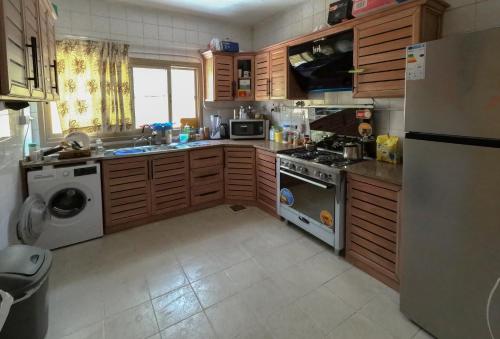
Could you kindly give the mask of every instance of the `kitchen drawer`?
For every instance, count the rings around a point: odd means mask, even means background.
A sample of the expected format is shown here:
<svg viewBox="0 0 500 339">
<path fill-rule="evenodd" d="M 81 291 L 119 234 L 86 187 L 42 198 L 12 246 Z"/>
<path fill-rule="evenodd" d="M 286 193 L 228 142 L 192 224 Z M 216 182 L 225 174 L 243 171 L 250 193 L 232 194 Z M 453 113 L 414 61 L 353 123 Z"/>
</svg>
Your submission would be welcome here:
<svg viewBox="0 0 500 339">
<path fill-rule="evenodd" d="M 223 152 L 222 148 L 207 148 L 209 149 L 198 150 L 190 152 L 190 165 L 191 169 L 203 168 L 212 166 L 223 165 Z"/>
<path fill-rule="evenodd" d="M 348 182 L 346 227 L 346 257 L 348 261 L 395 289 L 399 289 L 399 241 L 400 219 L 400 199 L 401 187 L 360 176 L 348 174 Z"/>
<path fill-rule="evenodd" d="M 192 188 L 191 193 L 191 202 L 193 206 L 222 200 L 224 197 L 224 193 L 223 182 L 222 182 L 205 185 L 200 185 Z"/>
<path fill-rule="evenodd" d="M 194 188 L 198 185 L 203 185 L 210 184 L 223 181 L 223 170 L 222 166 L 218 165 L 219 166 L 214 166 L 203 168 L 197 168 L 191 170 L 191 184 Z"/>
</svg>

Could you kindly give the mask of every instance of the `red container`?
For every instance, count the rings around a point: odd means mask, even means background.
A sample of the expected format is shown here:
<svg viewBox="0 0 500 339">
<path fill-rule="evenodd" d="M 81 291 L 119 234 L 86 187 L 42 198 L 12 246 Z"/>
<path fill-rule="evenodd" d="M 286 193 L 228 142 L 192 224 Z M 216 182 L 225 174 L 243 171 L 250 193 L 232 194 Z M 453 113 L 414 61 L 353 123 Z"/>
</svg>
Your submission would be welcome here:
<svg viewBox="0 0 500 339">
<path fill-rule="evenodd" d="M 395 0 L 353 0 L 352 14 L 354 17 L 358 17 L 380 9 L 387 6 L 393 5 L 399 3 Z"/>
</svg>

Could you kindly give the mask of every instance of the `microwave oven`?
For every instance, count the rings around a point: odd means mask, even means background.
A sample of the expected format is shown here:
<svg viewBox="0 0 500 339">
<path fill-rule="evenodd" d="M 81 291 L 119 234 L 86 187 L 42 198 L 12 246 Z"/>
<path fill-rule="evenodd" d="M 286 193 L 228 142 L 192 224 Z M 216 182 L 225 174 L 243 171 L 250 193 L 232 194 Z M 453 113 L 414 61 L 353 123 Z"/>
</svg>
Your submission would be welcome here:
<svg viewBox="0 0 500 339">
<path fill-rule="evenodd" d="M 243 119 L 239 120 L 229 120 L 230 136 L 231 139 L 267 139 L 268 135 L 269 127 L 269 121 L 261 119 Z"/>
</svg>

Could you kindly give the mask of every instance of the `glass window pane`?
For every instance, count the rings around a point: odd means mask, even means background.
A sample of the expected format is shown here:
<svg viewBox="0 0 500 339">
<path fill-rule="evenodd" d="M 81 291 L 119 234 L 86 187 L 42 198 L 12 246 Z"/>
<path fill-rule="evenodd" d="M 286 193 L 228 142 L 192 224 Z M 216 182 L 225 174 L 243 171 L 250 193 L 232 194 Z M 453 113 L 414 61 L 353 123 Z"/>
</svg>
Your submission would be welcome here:
<svg viewBox="0 0 500 339">
<path fill-rule="evenodd" d="M 172 113 L 173 122 L 177 124 L 180 123 L 181 118 L 197 118 L 196 99 L 196 71 L 192 69 L 172 68 L 171 73 L 172 81 L 171 85 L 172 89 Z"/>
<path fill-rule="evenodd" d="M 158 122 L 169 122 L 168 93 L 168 74 L 166 69 L 142 68 L 133 67 L 133 71 L 135 118 L 135 127 L 138 128 L 145 124 L 150 124 Z"/>
<path fill-rule="evenodd" d="M 59 115 L 57 110 L 57 106 L 56 102 L 50 102 L 50 112 L 51 130 L 52 134 L 62 134 L 62 129 Z"/>
</svg>

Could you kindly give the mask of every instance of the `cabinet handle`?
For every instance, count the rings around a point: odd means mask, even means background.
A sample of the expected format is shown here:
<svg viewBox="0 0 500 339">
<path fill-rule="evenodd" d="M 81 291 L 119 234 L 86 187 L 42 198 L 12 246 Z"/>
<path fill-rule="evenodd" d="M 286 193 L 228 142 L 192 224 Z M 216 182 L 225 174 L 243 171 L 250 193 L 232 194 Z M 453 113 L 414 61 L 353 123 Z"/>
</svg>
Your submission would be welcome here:
<svg viewBox="0 0 500 339">
<path fill-rule="evenodd" d="M 56 86 L 52 86 L 52 89 L 55 89 L 57 94 L 58 92 L 59 94 L 59 84 L 58 79 L 57 64 L 57 60 L 54 60 L 53 64 L 49 66 L 54 69 L 55 85 Z"/>
<path fill-rule="evenodd" d="M 270 79 L 268 80 L 269 86 L 268 85 L 269 91 L 269 93 L 268 94 L 270 98 L 272 95 L 272 79 Z"/>
<path fill-rule="evenodd" d="M 31 37 L 31 44 L 27 44 L 26 47 L 28 47 L 32 49 L 32 53 L 33 71 L 33 77 L 27 78 L 28 80 L 33 81 L 34 81 L 34 87 L 38 89 L 40 85 L 39 80 L 38 58 L 37 40 L 36 37 Z"/>
</svg>

